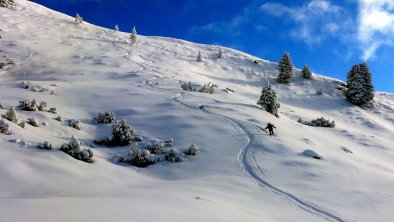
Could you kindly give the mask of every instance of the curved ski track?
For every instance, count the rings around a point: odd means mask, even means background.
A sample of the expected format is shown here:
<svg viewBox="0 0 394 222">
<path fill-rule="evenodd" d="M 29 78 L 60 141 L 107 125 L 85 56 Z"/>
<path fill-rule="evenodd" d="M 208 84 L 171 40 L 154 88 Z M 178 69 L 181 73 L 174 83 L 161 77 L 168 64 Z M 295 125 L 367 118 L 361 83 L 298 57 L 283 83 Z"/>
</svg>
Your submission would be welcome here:
<svg viewBox="0 0 394 222">
<path fill-rule="evenodd" d="M 201 109 L 195 106 L 183 101 L 185 93 L 180 93 L 175 96 L 171 98 L 171 100 L 189 109 L 196 110 L 201 110 L 209 114 L 226 120 L 231 123 L 238 132 L 242 132 L 246 139 L 247 143 L 240 151 L 238 158 L 241 164 L 241 167 L 245 174 L 252 178 L 258 186 L 269 188 L 274 193 L 282 196 L 290 200 L 298 206 L 303 209 L 310 213 L 320 216 L 329 221 L 334 221 L 343 222 L 347 221 L 336 215 L 314 204 L 304 200 L 292 194 L 273 185 L 264 179 L 264 173 L 258 165 L 254 156 L 250 152 L 250 148 L 254 145 L 255 141 L 255 136 L 248 125 L 242 121 L 229 117 L 209 111 L 206 107 Z M 178 99 L 182 96 L 182 100 Z"/>
<path fill-rule="evenodd" d="M 251 152 L 250 149 L 255 142 L 255 136 L 251 129 L 246 125 L 250 124 L 236 119 L 212 112 L 204 107 L 200 108 L 183 101 L 185 93 L 181 92 L 169 99 L 193 111 L 201 110 L 209 114 L 222 119 L 230 123 L 238 133 L 239 135 L 244 134 L 247 142 L 245 146 L 240 151 L 238 158 L 241 164 L 241 167 L 245 174 L 252 178 L 255 182 L 255 183 L 261 187 L 267 187 L 274 193 L 282 196 L 290 200 L 304 210 L 310 213 L 321 217 L 329 221 L 347 222 L 347 221 L 323 208 L 302 199 L 292 194 L 273 185 L 264 179 L 264 173 L 258 165 L 254 156 Z M 128 53 L 122 56 L 126 59 L 138 64 L 141 68 L 136 73 L 142 72 L 145 68 L 142 64 L 134 61 L 127 56 L 133 53 L 129 51 L 129 50 L 120 46 L 113 42 L 114 46 L 124 50 Z M 159 90 L 169 91 L 168 90 L 155 87 L 149 83 L 156 78 L 155 77 L 143 82 L 143 84 L 147 85 L 151 88 Z M 261 129 L 261 127 L 253 125 L 256 128 Z M 182 96 L 182 100 L 178 99 Z"/>
</svg>

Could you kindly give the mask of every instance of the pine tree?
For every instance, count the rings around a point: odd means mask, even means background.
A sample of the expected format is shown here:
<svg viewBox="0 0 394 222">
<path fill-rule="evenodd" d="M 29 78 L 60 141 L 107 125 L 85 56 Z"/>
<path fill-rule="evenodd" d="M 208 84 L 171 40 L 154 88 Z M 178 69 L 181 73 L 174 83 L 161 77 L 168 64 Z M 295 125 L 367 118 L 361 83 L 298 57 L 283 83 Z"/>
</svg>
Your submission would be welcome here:
<svg viewBox="0 0 394 222">
<path fill-rule="evenodd" d="M 302 72 L 304 78 L 306 79 L 310 79 L 312 78 L 312 74 L 309 68 L 309 66 L 305 65 L 304 66 Z"/>
<path fill-rule="evenodd" d="M 199 51 L 196 61 L 198 62 L 202 62 L 202 56 L 200 51 Z"/>
<path fill-rule="evenodd" d="M 287 52 L 285 52 L 282 57 L 278 64 L 277 69 L 279 72 L 279 74 L 277 80 L 280 83 L 285 83 L 285 84 L 289 83 L 292 77 L 293 67 L 290 56 L 291 55 Z"/>
<path fill-rule="evenodd" d="M 222 57 L 223 59 L 223 52 L 220 48 L 218 54 L 217 58 L 221 59 Z"/>
<path fill-rule="evenodd" d="M 362 105 L 367 103 L 374 98 L 374 90 L 371 79 L 371 74 L 369 71 L 368 65 L 364 62 L 359 64 L 353 65 L 351 69 L 347 74 L 347 86 L 349 88 L 345 91 L 345 95 L 350 102 L 356 105 Z"/>
<path fill-rule="evenodd" d="M 137 31 L 135 25 L 132 29 L 130 37 L 130 44 L 133 45 L 136 43 L 137 35 Z"/>
<path fill-rule="evenodd" d="M 119 27 L 118 24 L 116 24 L 114 29 L 115 31 L 119 31 Z"/>
<path fill-rule="evenodd" d="M 272 87 L 271 84 L 267 84 L 267 86 L 262 89 L 261 95 L 259 100 L 256 104 L 261 106 L 261 108 L 274 115 L 279 118 L 278 111 L 281 105 L 277 102 L 277 98 L 276 93 Z"/>
<path fill-rule="evenodd" d="M 75 23 L 81 24 L 83 21 L 82 16 L 81 18 L 77 12 L 75 19 Z"/>
</svg>

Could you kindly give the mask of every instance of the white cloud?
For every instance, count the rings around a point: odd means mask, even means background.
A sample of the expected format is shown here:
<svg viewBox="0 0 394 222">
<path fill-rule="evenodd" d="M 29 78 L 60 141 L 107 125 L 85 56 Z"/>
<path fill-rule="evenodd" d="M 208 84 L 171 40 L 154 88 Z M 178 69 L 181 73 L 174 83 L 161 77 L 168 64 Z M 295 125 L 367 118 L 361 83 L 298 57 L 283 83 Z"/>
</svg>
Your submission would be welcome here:
<svg viewBox="0 0 394 222">
<path fill-rule="evenodd" d="M 279 3 L 272 3 L 270 2 L 262 4 L 260 8 L 263 12 L 275 17 L 281 18 L 294 23 L 293 28 L 290 29 L 290 37 L 303 41 L 311 46 L 320 43 L 330 36 L 334 36 L 339 37 L 345 35 L 344 30 L 350 30 L 352 22 L 351 19 L 346 10 L 341 7 L 334 4 L 327 0 L 312 0 L 307 3 L 298 7 L 289 7 Z"/>
<path fill-rule="evenodd" d="M 394 45 L 394 0 L 359 0 L 358 31 L 358 39 L 362 44 L 363 50 L 363 54 L 362 59 L 367 60 L 374 56 L 377 50 L 381 47 L 385 45 L 392 46 Z"/>
</svg>

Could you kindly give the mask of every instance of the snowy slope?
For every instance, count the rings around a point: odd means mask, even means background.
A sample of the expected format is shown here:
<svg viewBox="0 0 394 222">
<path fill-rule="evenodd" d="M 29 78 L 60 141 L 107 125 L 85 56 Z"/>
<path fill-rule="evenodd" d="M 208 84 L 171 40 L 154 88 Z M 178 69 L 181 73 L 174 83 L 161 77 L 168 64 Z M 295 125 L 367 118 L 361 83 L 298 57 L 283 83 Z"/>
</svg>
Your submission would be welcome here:
<svg viewBox="0 0 394 222">
<path fill-rule="evenodd" d="M 82 130 L 78 131 L 53 119 L 58 115 L 49 113 L 17 111 L 19 119 L 33 117 L 50 125 L 37 128 L 28 125 L 25 130 L 10 122 L 14 135 L 0 135 L 0 221 L 392 221 L 394 202 L 394 94 L 377 93 L 374 108 L 364 109 L 349 104 L 336 87 L 340 81 L 315 74 L 314 80 L 304 80 L 298 70 L 289 86 L 276 84 L 276 64 L 224 47 L 224 59 L 215 58 L 220 47 L 198 44 L 169 38 L 137 36 L 137 44 L 133 47 L 128 44 L 129 33 L 116 32 L 89 24 L 75 24 L 74 19 L 31 2 L 20 0 L 19 5 L 11 9 L 0 8 L 0 57 L 6 56 L 18 63 L 0 71 L 2 114 L 23 99 L 34 99 L 47 102 L 49 107 L 55 107 L 65 119 L 81 119 Z M 58 150 L 61 144 L 67 142 L 75 135 L 84 142 L 84 147 L 92 147 L 94 139 L 110 135 L 110 125 L 98 125 L 92 119 L 99 111 L 111 110 L 120 118 L 126 119 L 146 141 L 157 139 L 175 138 L 175 148 L 181 150 L 194 143 L 201 147 L 201 153 L 181 163 L 162 162 L 145 168 L 137 168 L 129 165 L 114 163 L 112 157 L 117 154 L 125 155 L 130 147 L 94 147 L 95 161 L 92 165 L 79 161 Z M 262 87 L 268 81 L 273 84 L 281 104 L 279 119 L 259 109 L 256 105 Z M 211 81 L 220 86 L 213 95 L 182 91 L 180 86 L 186 80 L 200 86 Z M 310 120 L 322 116 L 336 121 L 336 128 L 314 128 L 297 123 L 298 118 Z M 261 129 L 269 121 L 278 127 L 279 137 L 270 137 Z M 49 92 L 34 92 L 20 87 L 20 81 L 30 81 L 33 86 L 48 88 Z M 56 148 L 52 151 L 38 150 L 35 145 L 49 139 Z M 304 150 L 312 150 L 322 155 L 323 159 L 318 160 L 301 155 Z M 17 138 L 25 140 L 31 144 L 24 147 L 9 141 Z M 203 56 L 203 63 L 194 62 L 199 50 Z M 317 89 L 323 89 L 324 95 L 316 96 Z M 225 87 L 233 89 L 235 93 L 224 92 Z"/>
</svg>

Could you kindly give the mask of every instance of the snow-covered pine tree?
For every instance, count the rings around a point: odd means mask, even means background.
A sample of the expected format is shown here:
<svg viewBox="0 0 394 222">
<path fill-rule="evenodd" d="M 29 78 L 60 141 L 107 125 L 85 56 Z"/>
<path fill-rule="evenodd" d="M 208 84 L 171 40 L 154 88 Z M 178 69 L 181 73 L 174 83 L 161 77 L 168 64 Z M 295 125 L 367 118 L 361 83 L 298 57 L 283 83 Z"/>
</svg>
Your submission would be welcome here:
<svg viewBox="0 0 394 222">
<path fill-rule="evenodd" d="M 75 19 L 75 23 L 80 24 L 83 22 L 82 16 L 81 18 L 80 16 L 77 12 Z"/>
<path fill-rule="evenodd" d="M 202 62 L 202 56 L 200 51 L 199 51 L 196 61 L 197 62 Z"/>
<path fill-rule="evenodd" d="M 302 72 L 304 78 L 306 79 L 310 79 L 312 78 L 312 74 L 310 70 L 308 65 L 304 65 Z"/>
<path fill-rule="evenodd" d="M 93 157 L 94 155 L 92 150 L 90 149 L 83 149 L 81 148 L 82 142 L 79 141 L 75 135 L 73 135 L 70 142 L 69 143 L 65 143 L 61 146 L 60 150 L 79 160 L 84 161 L 89 163 L 93 163 Z"/>
<path fill-rule="evenodd" d="M 285 84 L 289 83 L 292 77 L 293 70 L 293 66 L 291 61 L 290 54 L 287 52 L 285 52 L 282 57 L 278 64 L 277 69 L 279 72 L 279 74 L 277 80 L 280 83 L 285 83 Z"/>
<path fill-rule="evenodd" d="M 267 84 L 262 90 L 260 98 L 258 102 L 257 101 L 257 105 L 261 106 L 261 108 L 274 115 L 279 118 L 278 111 L 280 107 L 280 103 L 277 102 L 277 98 L 276 93 L 272 87 L 271 84 Z"/>
<path fill-rule="evenodd" d="M 221 59 L 222 57 L 223 59 L 223 52 L 220 48 L 217 56 L 217 58 Z"/>
<path fill-rule="evenodd" d="M 371 74 L 369 70 L 368 65 L 364 62 L 359 64 L 353 65 L 351 69 L 347 74 L 347 90 L 345 91 L 345 95 L 350 102 L 356 105 L 362 105 L 367 103 L 374 98 L 374 88 L 372 84 L 371 78 Z"/>
<path fill-rule="evenodd" d="M 116 24 L 114 29 L 115 31 L 119 31 L 119 27 L 118 24 Z"/>
<path fill-rule="evenodd" d="M 137 37 L 137 31 L 135 25 L 132 29 L 130 37 L 130 44 L 133 45 L 136 43 Z"/>
</svg>

